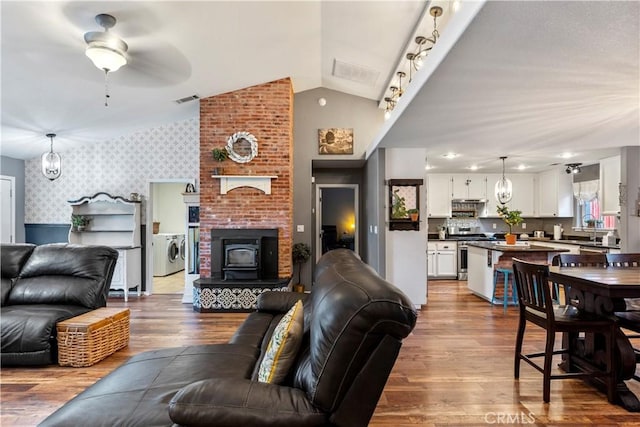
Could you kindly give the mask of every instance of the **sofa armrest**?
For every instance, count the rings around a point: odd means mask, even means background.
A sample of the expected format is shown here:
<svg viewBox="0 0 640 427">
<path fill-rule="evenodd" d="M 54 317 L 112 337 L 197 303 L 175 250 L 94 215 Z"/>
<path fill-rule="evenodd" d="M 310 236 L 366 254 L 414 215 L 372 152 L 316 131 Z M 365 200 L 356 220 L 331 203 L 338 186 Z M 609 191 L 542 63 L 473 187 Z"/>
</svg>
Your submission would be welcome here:
<svg viewBox="0 0 640 427">
<path fill-rule="evenodd" d="M 309 294 L 294 292 L 264 292 L 258 296 L 257 303 L 257 310 L 262 311 L 280 313 L 286 313 L 298 300 L 302 300 L 304 305 L 307 299 Z"/>
<path fill-rule="evenodd" d="M 247 379 L 221 378 L 195 382 L 181 389 L 169 402 L 169 416 L 177 425 L 200 426 L 271 426 L 275 425 L 316 426 L 326 425 L 328 420 L 327 415 L 311 404 L 303 390 L 289 387 L 252 381 Z"/>
</svg>

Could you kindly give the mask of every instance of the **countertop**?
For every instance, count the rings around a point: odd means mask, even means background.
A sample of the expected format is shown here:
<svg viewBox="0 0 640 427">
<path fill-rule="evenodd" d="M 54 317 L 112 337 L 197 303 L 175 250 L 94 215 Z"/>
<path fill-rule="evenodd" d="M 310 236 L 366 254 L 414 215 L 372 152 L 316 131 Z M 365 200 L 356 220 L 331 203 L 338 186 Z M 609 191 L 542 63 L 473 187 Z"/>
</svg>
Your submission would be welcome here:
<svg viewBox="0 0 640 427">
<path fill-rule="evenodd" d="M 612 249 L 620 249 L 620 245 L 604 245 L 599 241 L 593 242 L 595 241 L 588 240 L 566 239 L 556 240 L 549 238 L 531 238 L 530 236 L 529 241 L 535 241 L 552 243 L 565 244 L 594 247 L 600 247 Z"/>
<path fill-rule="evenodd" d="M 469 242 L 468 246 L 476 247 L 493 251 L 506 252 L 569 252 L 569 249 L 556 249 L 548 247 L 543 246 L 529 245 L 514 245 L 498 244 L 494 242 L 484 241 L 477 242 Z"/>
</svg>

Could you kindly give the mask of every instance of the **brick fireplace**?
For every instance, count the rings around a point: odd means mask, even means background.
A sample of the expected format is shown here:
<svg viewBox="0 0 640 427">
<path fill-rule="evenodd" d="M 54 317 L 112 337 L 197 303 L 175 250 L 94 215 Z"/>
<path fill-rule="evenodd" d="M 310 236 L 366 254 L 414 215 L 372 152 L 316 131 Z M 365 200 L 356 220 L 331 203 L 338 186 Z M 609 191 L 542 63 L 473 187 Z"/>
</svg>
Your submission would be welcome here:
<svg viewBox="0 0 640 427">
<path fill-rule="evenodd" d="M 277 229 L 278 239 L 278 278 L 290 277 L 292 270 L 291 257 L 293 213 L 293 93 L 290 78 L 275 81 L 199 100 L 200 102 L 200 278 L 211 277 L 211 231 L 215 229 Z M 214 160 L 211 153 L 212 148 L 223 148 L 231 135 L 241 131 L 249 132 L 257 138 L 258 154 L 251 162 L 241 164 L 228 159 L 221 163 Z M 221 179 L 211 177 L 214 167 L 222 167 L 224 175 L 277 176 L 271 183 L 271 195 L 250 187 L 236 188 L 222 195 L 220 189 Z"/>
</svg>

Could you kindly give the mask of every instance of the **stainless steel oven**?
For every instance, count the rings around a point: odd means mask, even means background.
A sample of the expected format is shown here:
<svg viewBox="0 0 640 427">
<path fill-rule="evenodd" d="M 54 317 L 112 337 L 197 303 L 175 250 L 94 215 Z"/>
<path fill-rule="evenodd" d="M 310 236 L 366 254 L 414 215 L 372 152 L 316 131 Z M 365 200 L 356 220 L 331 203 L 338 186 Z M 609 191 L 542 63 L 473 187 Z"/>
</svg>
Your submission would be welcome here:
<svg viewBox="0 0 640 427">
<path fill-rule="evenodd" d="M 457 254 L 458 276 L 458 280 L 467 280 L 468 276 L 468 241 L 458 241 L 457 248 Z"/>
</svg>

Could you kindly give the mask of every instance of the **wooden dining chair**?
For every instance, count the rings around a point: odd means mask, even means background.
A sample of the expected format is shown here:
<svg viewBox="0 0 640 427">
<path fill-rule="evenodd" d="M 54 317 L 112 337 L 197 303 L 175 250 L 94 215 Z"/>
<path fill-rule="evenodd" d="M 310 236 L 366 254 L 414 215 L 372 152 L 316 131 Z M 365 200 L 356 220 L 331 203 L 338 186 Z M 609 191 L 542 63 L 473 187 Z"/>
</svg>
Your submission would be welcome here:
<svg viewBox="0 0 640 427">
<path fill-rule="evenodd" d="M 606 254 L 572 254 L 564 253 L 553 256 L 552 265 L 564 267 L 607 267 L 607 261 Z M 554 282 L 552 290 L 554 299 L 557 303 L 568 303 L 568 296 L 569 288 L 563 285 Z M 564 301 L 561 301 L 560 294 L 560 289 L 562 288 L 564 295 Z"/>
<path fill-rule="evenodd" d="M 515 347 L 514 376 L 517 380 L 520 375 L 520 360 L 524 361 L 543 374 L 543 402 L 550 402 L 550 382 L 555 379 L 603 377 L 606 386 L 609 403 L 613 401 L 616 382 L 616 376 L 613 367 L 614 341 L 616 324 L 613 320 L 581 312 L 576 307 L 567 305 L 556 305 L 552 299 L 549 281 L 549 266 L 545 264 L 535 264 L 513 258 L 514 275 L 519 299 L 519 321 Z M 568 373 L 552 374 L 552 360 L 554 355 L 568 353 L 568 349 L 561 348 L 556 350 L 554 346 L 556 332 L 577 334 L 581 332 L 602 334 L 606 342 L 605 369 L 598 367 L 588 367 L 581 363 L 582 372 L 571 372 L 571 355 L 568 359 Z M 546 342 L 544 352 L 522 354 L 522 348 L 527 321 L 546 330 Z M 533 359 L 543 356 L 544 360 L 542 366 Z"/>
<path fill-rule="evenodd" d="M 622 268 L 629 267 L 640 267 L 640 253 L 621 253 L 615 254 L 607 253 L 606 256 L 607 262 L 609 266 Z"/>
</svg>

